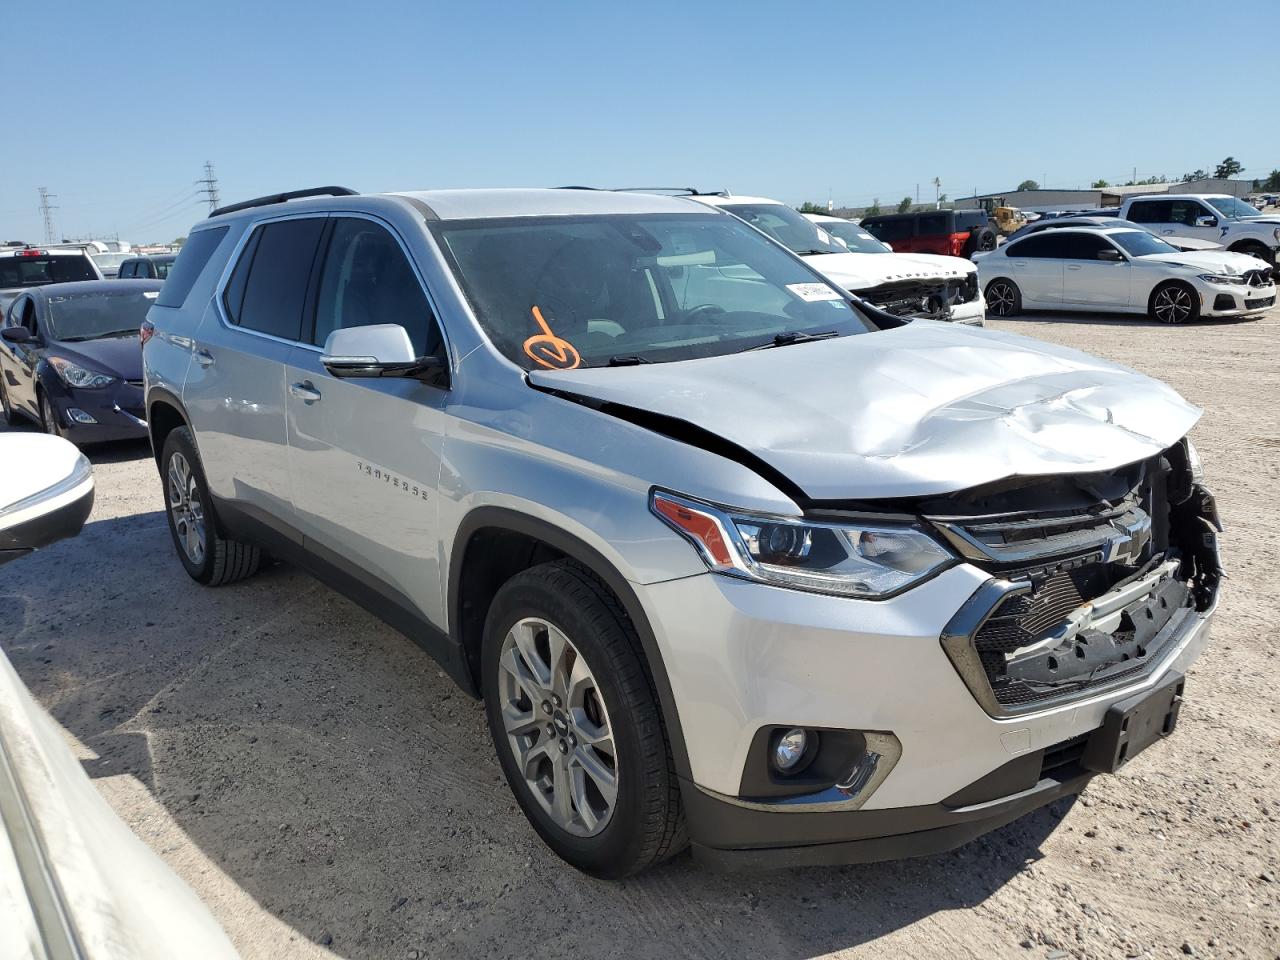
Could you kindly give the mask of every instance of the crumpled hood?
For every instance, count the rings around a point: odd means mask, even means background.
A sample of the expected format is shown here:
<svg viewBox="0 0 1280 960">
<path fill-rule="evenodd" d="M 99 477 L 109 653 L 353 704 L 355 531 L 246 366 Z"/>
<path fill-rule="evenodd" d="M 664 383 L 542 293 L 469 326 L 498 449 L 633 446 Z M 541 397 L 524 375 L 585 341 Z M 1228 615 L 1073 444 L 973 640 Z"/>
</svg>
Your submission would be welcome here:
<svg viewBox="0 0 1280 960">
<path fill-rule="evenodd" d="M 1147 255 L 1137 258 L 1140 262 L 1145 261 L 1153 261 L 1185 265 L 1197 269 L 1230 275 L 1239 275 L 1254 270 L 1262 269 L 1264 265 L 1255 257 L 1246 254 L 1224 251 L 1195 251 Z"/>
<path fill-rule="evenodd" d="M 775 468 L 813 500 L 875 499 L 947 493 L 1011 477 L 1108 470 L 1154 455 L 1184 436 L 1201 414 L 1168 386 L 1136 372 L 1074 350 L 1014 335 L 919 319 L 901 328 L 719 357 L 631 367 L 531 372 L 532 384 L 688 421 L 745 449 Z"/>
<path fill-rule="evenodd" d="M 952 257 L 887 253 L 860 253 L 850 252 L 808 256 L 804 258 L 808 264 L 844 289 L 855 292 L 888 283 L 913 280 L 938 281 L 963 278 L 974 271 L 974 266 L 964 259 Z"/>
</svg>

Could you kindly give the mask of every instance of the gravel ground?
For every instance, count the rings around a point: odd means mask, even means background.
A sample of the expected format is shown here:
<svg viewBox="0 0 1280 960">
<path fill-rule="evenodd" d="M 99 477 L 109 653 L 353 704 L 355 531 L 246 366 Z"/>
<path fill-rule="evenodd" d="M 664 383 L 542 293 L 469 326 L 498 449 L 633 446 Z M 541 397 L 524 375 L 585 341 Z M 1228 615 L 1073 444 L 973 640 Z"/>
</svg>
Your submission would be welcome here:
<svg viewBox="0 0 1280 960">
<path fill-rule="evenodd" d="M 190 582 L 171 552 L 156 472 L 144 445 L 94 452 L 99 498 L 83 535 L 4 568 L 0 589 L 0 642 L 33 692 L 61 723 L 96 783 L 124 819 L 207 901 L 246 958 L 310 957 L 401 958 L 473 956 L 806 958 L 815 957 L 1280 957 L 1280 718 L 1276 693 L 1280 576 L 1280 310 L 1259 321 L 1165 328 L 1134 319 L 1038 315 L 994 325 L 1090 350 L 1166 380 L 1206 411 L 1194 434 L 1224 514 L 1229 581 L 1209 650 L 1191 673 L 1178 735 L 1137 758 L 1118 776 L 1098 779 L 1078 802 L 1045 809 L 952 853 L 901 863 L 741 876 L 704 871 L 685 857 L 624 884 L 597 883 L 563 866 L 535 839 L 503 783 L 478 705 L 458 692 L 419 649 L 304 574 L 282 566 L 228 589 L 205 590 Z"/>
</svg>

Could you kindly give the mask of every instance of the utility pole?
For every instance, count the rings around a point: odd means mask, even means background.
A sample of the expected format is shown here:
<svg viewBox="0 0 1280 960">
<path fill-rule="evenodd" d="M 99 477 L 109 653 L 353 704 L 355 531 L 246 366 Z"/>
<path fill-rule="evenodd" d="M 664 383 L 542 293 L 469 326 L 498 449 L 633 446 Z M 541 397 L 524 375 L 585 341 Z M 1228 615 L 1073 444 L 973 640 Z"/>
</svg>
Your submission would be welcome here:
<svg viewBox="0 0 1280 960">
<path fill-rule="evenodd" d="M 197 186 L 203 186 L 201 191 L 204 195 L 204 199 L 208 202 L 210 214 L 219 206 L 219 200 L 218 183 L 212 162 L 207 160 L 204 166 L 205 178 L 196 181 Z"/>
<path fill-rule="evenodd" d="M 49 194 L 47 188 L 41 186 L 38 190 L 40 201 L 40 209 L 43 217 L 44 233 L 44 242 L 50 245 L 56 240 L 52 216 L 52 211 L 59 208 L 50 204 L 50 199 L 56 199 L 56 195 Z"/>
<path fill-rule="evenodd" d="M 939 177 L 935 177 L 932 182 L 935 187 L 935 209 L 940 208 L 940 184 L 941 182 Z"/>
</svg>

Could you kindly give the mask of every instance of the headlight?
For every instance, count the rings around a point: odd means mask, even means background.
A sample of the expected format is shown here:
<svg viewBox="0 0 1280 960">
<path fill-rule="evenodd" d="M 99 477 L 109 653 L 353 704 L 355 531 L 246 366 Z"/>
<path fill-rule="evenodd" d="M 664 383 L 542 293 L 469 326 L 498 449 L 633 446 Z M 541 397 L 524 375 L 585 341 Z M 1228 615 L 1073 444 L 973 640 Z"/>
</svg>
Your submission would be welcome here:
<svg viewBox="0 0 1280 960">
<path fill-rule="evenodd" d="M 68 360 L 58 357 L 50 357 L 49 362 L 60 378 L 67 386 L 79 388 L 94 389 L 105 387 L 115 381 L 115 377 L 84 368 Z"/>
<path fill-rule="evenodd" d="M 1280 242 L 1280 228 L 1273 229 L 1273 236 L 1277 242 Z"/>
<path fill-rule="evenodd" d="M 926 534 L 912 527 L 861 523 L 832 524 L 777 517 L 739 514 L 656 490 L 651 497 L 652 512 L 692 543 L 712 571 L 778 586 L 849 597 L 878 598 L 895 593 L 935 573 L 955 560 L 952 554 Z"/>
<path fill-rule="evenodd" d="M 1204 471 L 1202 462 L 1197 450 L 1189 439 L 1184 438 L 1184 442 L 1187 456 L 1187 463 L 1193 483 L 1203 483 L 1204 479 Z"/>
<path fill-rule="evenodd" d="M 1243 285 L 1247 282 L 1245 278 L 1238 276 L 1205 274 L 1198 277 L 1201 280 L 1209 283 L 1222 284 Z"/>
</svg>

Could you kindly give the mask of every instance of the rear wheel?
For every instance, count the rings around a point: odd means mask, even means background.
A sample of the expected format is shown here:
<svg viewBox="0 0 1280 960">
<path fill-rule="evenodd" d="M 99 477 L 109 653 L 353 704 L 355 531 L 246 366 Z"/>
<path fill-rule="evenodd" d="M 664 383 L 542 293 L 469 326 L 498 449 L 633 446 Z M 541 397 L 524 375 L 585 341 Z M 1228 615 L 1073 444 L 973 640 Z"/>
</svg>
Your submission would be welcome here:
<svg viewBox="0 0 1280 960">
<path fill-rule="evenodd" d="M 7 393 L 7 389 L 3 381 L 3 374 L 0 372 L 0 415 L 6 425 L 13 426 L 19 422 L 19 416 L 10 403 Z"/>
<path fill-rule="evenodd" d="M 161 462 L 167 517 L 173 541 L 183 566 L 194 580 L 208 586 L 218 586 L 240 580 L 256 572 L 262 561 L 258 546 L 229 538 L 219 525 L 192 436 L 187 427 L 171 430 L 165 441 Z"/>
<path fill-rule="evenodd" d="M 1192 321 L 1198 318 L 1200 309 L 1200 299 L 1196 291 L 1188 285 L 1180 282 L 1170 282 L 1159 287 L 1153 292 L 1149 305 L 1149 314 L 1152 319 L 1165 323 L 1176 324 Z"/>
<path fill-rule="evenodd" d="M 969 258 L 976 252 L 987 252 L 996 249 L 998 243 L 996 233 L 989 227 L 975 227 L 970 231 L 970 235 L 962 251 L 962 256 Z"/>
<path fill-rule="evenodd" d="M 998 317 L 1008 317 L 1018 314 L 1022 307 L 1020 290 L 1013 281 L 1003 278 L 998 278 L 989 283 L 985 292 L 988 312 Z"/>
<path fill-rule="evenodd" d="M 611 593 L 583 566 L 564 560 L 535 567 L 516 575 L 498 591 L 486 619 L 481 668 L 487 718 L 505 776 L 522 809 L 540 837 L 560 857 L 584 872 L 613 879 L 637 872 L 681 850 L 686 842 L 678 787 L 654 690 L 639 656 L 635 630 Z"/>
</svg>

